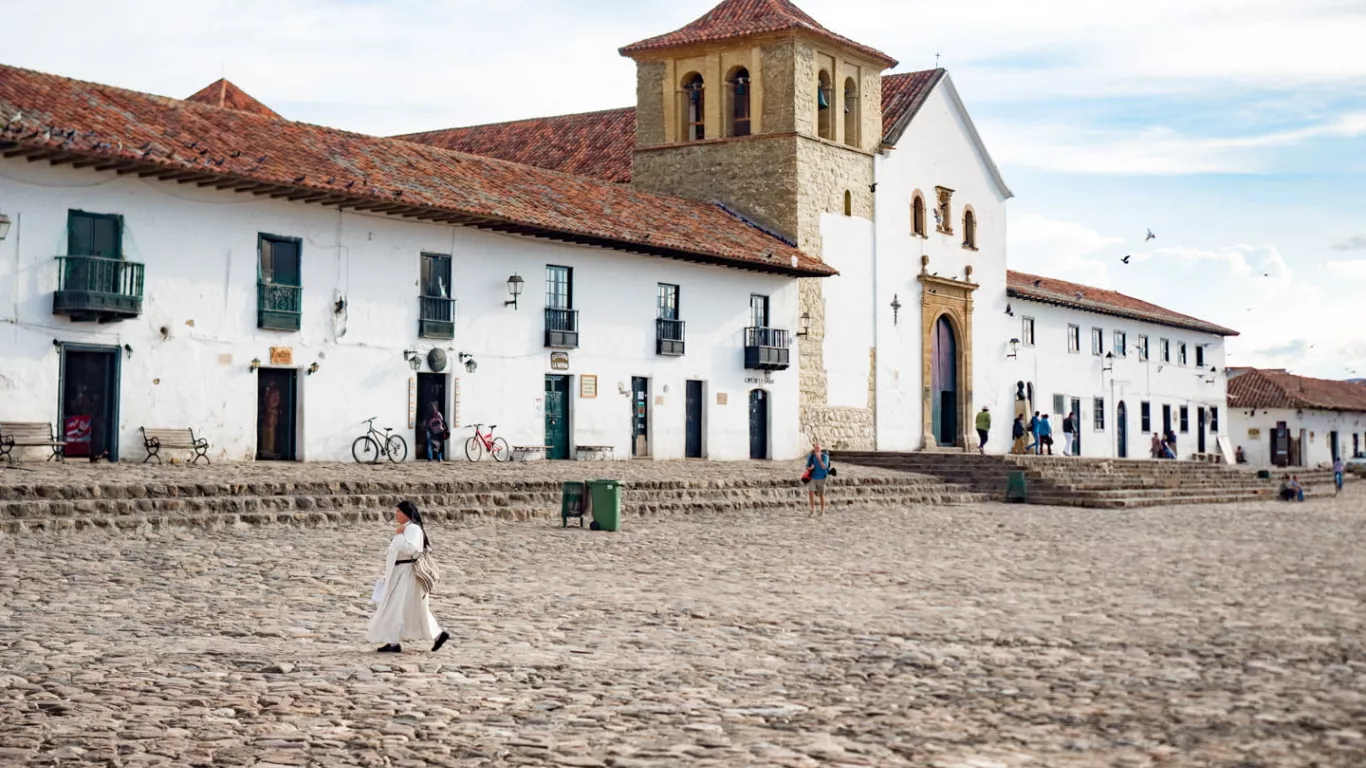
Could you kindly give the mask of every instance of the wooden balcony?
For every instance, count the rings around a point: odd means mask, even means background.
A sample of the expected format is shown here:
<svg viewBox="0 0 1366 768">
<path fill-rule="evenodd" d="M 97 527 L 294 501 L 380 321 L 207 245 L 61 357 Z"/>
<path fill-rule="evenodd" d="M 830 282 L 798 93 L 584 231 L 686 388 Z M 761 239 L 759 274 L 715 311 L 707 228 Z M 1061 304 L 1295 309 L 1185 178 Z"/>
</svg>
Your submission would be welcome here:
<svg viewBox="0 0 1366 768">
<path fill-rule="evenodd" d="M 262 329 L 288 331 L 299 331 L 301 319 L 302 287 L 262 282 L 258 284 L 258 327 Z"/>
<path fill-rule="evenodd" d="M 656 319 L 656 345 L 657 355 L 666 356 L 681 356 L 685 354 L 686 323 L 680 320 Z"/>
<path fill-rule="evenodd" d="M 572 349 L 579 347 L 578 310 L 553 308 L 545 308 L 545 346 L 551 348 Z"/>
<path fill-rule="evenodd" d="M 88 256 L 59 256 L 59 285 L 53 300 L 53 313 L 80 322 L 115 322 L 140 316 L 143 302 L 144 265 L 123 260 Z"/>
<path fill-rule="evenodd" d="M 788 330 L 763 327 L 747 327 L 745 331 L 745 368 L 753 370 L 786 370 L 790 365 L 790 336 Z"/>
<path fill-rule="evenodd" d="M 420 296 L 419 336 L 423 338 L 446 340 L 453 339 L 456 311 L 456 300 L 451 298 L 428 296 Z"/>
</svg>

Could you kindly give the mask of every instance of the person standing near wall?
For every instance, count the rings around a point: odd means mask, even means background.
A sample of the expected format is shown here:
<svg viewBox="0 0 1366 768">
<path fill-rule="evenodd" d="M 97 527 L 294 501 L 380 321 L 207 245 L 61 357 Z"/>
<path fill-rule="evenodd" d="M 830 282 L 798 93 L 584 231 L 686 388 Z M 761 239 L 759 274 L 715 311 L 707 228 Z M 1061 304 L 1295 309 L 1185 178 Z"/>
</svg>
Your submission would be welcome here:
<svg viewBox="0 0 1366 768">
<path fill-rule="evenodd" d="M 1063 456 L 1071 456 L 1073 452 L 1075 425 L 1075 421 L 1070 411 L 1065 417 L 1063 423 L 1064 447 Z"/>
<path fill-rule="evenodd" d="M 1044 414 L 1040 420 L 1038 426 L 1038 431 L 1039 451 L 1041 455 L 1046 448 L 1047 455 L 1052 456 L 1052 449 L 1053 441 L 1051 424 L 1049 420 L 1049 415 Z"/>
<path fill-rule="evenodd" d="M 991 415 L 987 406 L 984 406 L 977 416 L 975 425 L 979 438 L 979 453 L 985 455 L 985 446 L 988 440 L 991 423 Z"/>
<path fill-rule="evenodd" d="M 426 440 L 428 461 L 444 462 L 444 446 L 450 436 L 437 402 L 433 401 L 429 404 L 431 412 L 426 424 L 427 436 Z"/>
<path fill-rule="evenodd" d="M 1025 441 L 1026 431 L 1022 415 L 1017 414 L 1013 422 L 1012 429 L 1012 447 L 1010 451 L 1012 455 L 1019 455 L 1026 452 Z"/>
<path fill-rule="evenodd" d="M 1025 448 L 1026 453 L 1032 452 L 1037 454 L 1041 452 L 1041 447 L 1039 443 L 1039 434 L 1040 412 L 1036 411 L 1030 421 L 1028 427 L 1030 438 L 1030 442 Z"/>
<path fill-rule="evenodd" d="M 1345 465 L 1341 457 L 1337 457 L 1333 463 L 1334 481 L 1337 495 L 1342 492 L 1344 480 Z"/>
</svg>

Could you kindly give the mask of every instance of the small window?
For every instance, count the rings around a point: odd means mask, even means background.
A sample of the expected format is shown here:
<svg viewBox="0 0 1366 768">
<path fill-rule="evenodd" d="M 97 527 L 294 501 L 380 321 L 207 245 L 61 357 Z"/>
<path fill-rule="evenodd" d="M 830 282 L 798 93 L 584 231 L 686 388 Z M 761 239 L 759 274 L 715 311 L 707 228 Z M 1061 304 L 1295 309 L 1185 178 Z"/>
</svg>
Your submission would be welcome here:
<svg viewBox="0 0 1366 768">
<path fill-rule="evenodd" d="M 683 133 L 685 141 L 699 141 L 705 139 L 705 97 L 704 80 L 700 74 L 693 73 L 685 76 L 682 84 L 683 110 L 684 120 Z"/>
<path fill-rule="evenodd" d="M 1127 357 L 1127 333 L 1123 331 L 1114 331 L 1114 347 L 1113 352 L 1116 358 Z"/>
<path fill-rule="evenodd" d="M 1188 406 L 1179 406 L 1179 431 L 1184 434 L 1189 432 L 1189 410 Z"/>
<path fill-rule="evenodd" d="M 935 216 L 937 224 L 937 229 L 940 233 L 952 235 L 951 201 L 954 190 L 942 187 L 936 187 L 937 199 L 937 205 L 935 209 Z"/>
<path fill-rule="evenodd" d="M 1178 345 L 1178 364 L 1184 366 L 1188 364 L 1187 344 L 1181 341 Z"/>
<path fill-rule="evenodd" d="M 769 297 L 765 295 L 752 294 L 750 298 L 750 326 L 757 328 L 765 328 L 769 327 Z"/>
<path fill-rule="evenodd" d="M 963 247 L 972 250 L 977 250 L 976 225 L 975 213 L 970 209 L 966 209 L 964 213 L 963 222 L 964 236 Z"/>
<path fill-rule="evenodd" d="M 573 300 L 572 268 L 561 266 L 548 265 L 546 269 L 546 309 L 569 310 L 573 308 Z"/>
<path fill-rule="evenodd" d="M 423 253 L 421 257 L 421 279 L 422 297 L 427 298 L 449 299 L 451 295 L 450 291 L 451 277 L 451 257 L 447 255 Z"/>
<path fill-rule="evenodd" d="M 1216 407 L 1210 407 L 1210 431 L 1214 433 L 1219 433 L 1219 409 Z"/>
<path fill-rule="evenodd" d="M 1093 426 L 1095 431 L 1103 431 L 1105 428 L 1105 402 L 1104 398 L 1094 398 L 1093 405 Z"/>
<path fill-rule="evenodd" d="M 1171 352 L 1170 341 L 1167 339 L 1160 339 L 1159 345 L 1160 349 L 1161 361 L 1164 363 L 1171 363 Z"/>
<path fill-rule="evenodd" d="M 1092 341 L 1092 354 L 1095 356 L 1100 356 L 1104 354 L 1104 336 L 1103 329 L 1094 327 L 1091 331 Z"/>
<path fill-rule="evenodd" d="M 67 254 L 71 256 L 87 256 L 120 260 L 123 256 L 121 248 L 122 217 L 114 214 L 98 214 L 72 210 L 68 214 L 68 235 Z"/>
<path fill-rule="evenodd" d="M 727 80 L 730 102 L 729 114 L 730 118 L 730 128 L 728 135 L 734 137 L 751 136 L 751 87 L 749 71 L 743 67 L 738 67 L 732 71 Z"/>
<path fill-rule="evenodd" d="M 1034 318 L 1024 317 L 1022 321 L 1022 343 L 1026 346 L 1035 346 L 1035 322 Z"/>
<path fill-rule="evenodd" d="M 1141 418 L 1141 433 L 1146 434 L 1150 433 L 1152 429 L 1151 420 L 1151 404 L 1148 402 L 1141 402 L 1140 410 Z"/>
<path fill-rule="evenodd" d="M 258 328 L 274 330 L 295 331 L 300 330 L 302 293 L 301 286 L 301 240 L 297 238 L 288 238 L 262 234 L 258 238 Z"/>
<path fill-rule="evenodd" d="M 852 195 L 851 191 L 847 190 L 844 193 L 843 205 L 844 215 L 847 216 L 852 216 Z"/>
<path fill-rule="evenodd" d="M 659 283 L 657 294 L 657 318 L 665 320 L 679 320 L 679 289 L 678 285 Z"/>
<path fill-rule="evenodd" d="M 1203 368 L 1205 364 L 1205 349 L 1203 345 L 1196 345 L 1195 350 L 1196 366 Z"/>
<path fill-rule="evenodd" d="M 1068 329 L 1068 349 L 1069 353 L 1079 353 L 1080 349 L 1080 326 L 1073 324 L 1069 324 Z"/>
<path fill-rule="evenodd" d="M 922 237 L 927 237 L 926 218 L 926 204 L 923 196 L 918 190 L 913 194 L 912 207 L 912 234 Z"/>
<path fill-rule="evenodd" d="M 849 146 L 859 146 L 859 137 L 860 117 L 858 88 L 855 79 L 851 77 L 846 79 L 844 89 L 844 143 Z"/>
<path fill-rule="evenodd" d="M 1149 358 L 1149 338 L 1145 335 L 1139 335 L 1137 338 L 1137 347 L 1140 361 L 1147 362 Z"/>
<path fill-rule="evenodd" d="M 1066 396 L 1061 394 L 1055 394 L 1053 398 L 1053 413 L 1056 415 L 1064 413 L 1066 406 Z"/>
<path fill-rule="evenodd" d="M 260 269 L 259 280 L 266 285 L 276 285 L 297 287 L 301 286 L 301 271 L 300 258 L 301 240 L 297 238 L 287 238 L 264 234 L 259 237 Z"/>
<path fill-rule="evenodd" d="M 816 102 L 818 117 L 818 137 L 834 141 L 835 136 L 834 129 L 834 113 L 831 107 L 833 92 L 833 86 L 829 73 L 823 70 L 818 75 Z"/>
</svg>

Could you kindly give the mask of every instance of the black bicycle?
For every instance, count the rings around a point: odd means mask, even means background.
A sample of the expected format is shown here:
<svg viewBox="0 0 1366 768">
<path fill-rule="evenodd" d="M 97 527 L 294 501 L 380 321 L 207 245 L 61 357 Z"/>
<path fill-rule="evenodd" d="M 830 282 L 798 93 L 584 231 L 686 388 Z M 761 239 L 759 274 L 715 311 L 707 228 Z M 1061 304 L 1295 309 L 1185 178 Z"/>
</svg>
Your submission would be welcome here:
<svg viewBox="0 0 1366 768">
<path fill-rule="evenodd" d="M 407 459 L 408 447 L 402 436 L 392 433 L 392 429 L 386 427 L 382 434 L 373 426 L 377 416 L 366 420 L 368 433 L 354 440 L 352 448 L 353 457 L 356 463 L 377 464 L 381 456 L 385 456 L 393 463 L 401 463 Z"/>
</svg>

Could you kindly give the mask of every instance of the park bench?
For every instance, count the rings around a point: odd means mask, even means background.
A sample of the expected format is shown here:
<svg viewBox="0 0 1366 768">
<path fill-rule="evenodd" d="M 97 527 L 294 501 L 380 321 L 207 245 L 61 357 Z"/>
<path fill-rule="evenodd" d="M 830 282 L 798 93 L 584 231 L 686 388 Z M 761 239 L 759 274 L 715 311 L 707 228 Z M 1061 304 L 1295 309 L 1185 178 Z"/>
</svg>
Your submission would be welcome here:
<svg viewBox="0 0 1366 768">
<path fill-rule="evenodd" d="M 45 447 L 51 450 L 49 461 L 53 459 L 64 460 L 65 441 L 57 440 L 52 424 L 44 422 L 0 422 L 0 456 L 12 463 L 15 461 L 12 452 L 14 448 L 37 447 Z"/>
<path fill-rule="evenodd" d="M 144 463 L 148 463 L 154 458 L 161 464 L 160 450 L 164 448 L 192 450 L 196 453 L 189 463 L 197 463 L 201 458 L 207 463 L 211 463 L 207 455 L 209 444 L 207 439 L 195 436 L 191 428 L 158 429 L 142 427 L 141 430 L 144 436 L 144 446 L 148 453 Z"/>
<path fill-rule="evenodd" d="M 545 459 L 547 451 L 547 446 L 513 446 L 512 451 L 514 460 L 526 461 L 530 460 Z"/>
<path fill-rule="evenodd" d="M 580 445 L 576 447 L 576 456 L 577 460 L 609 460 L 614 458 L 614 450 L 613 446 L 607 445 Z"/>
<path fill-rule="evenodd" d="M 1223 463 L 1224 459 L 1222 453 L 1213 453 L 1207 452 L 1203 453 L 1197 452 L 1192 454 L 1192 460 L 1199 462 L 1212 463 Z"/>
</svg>

